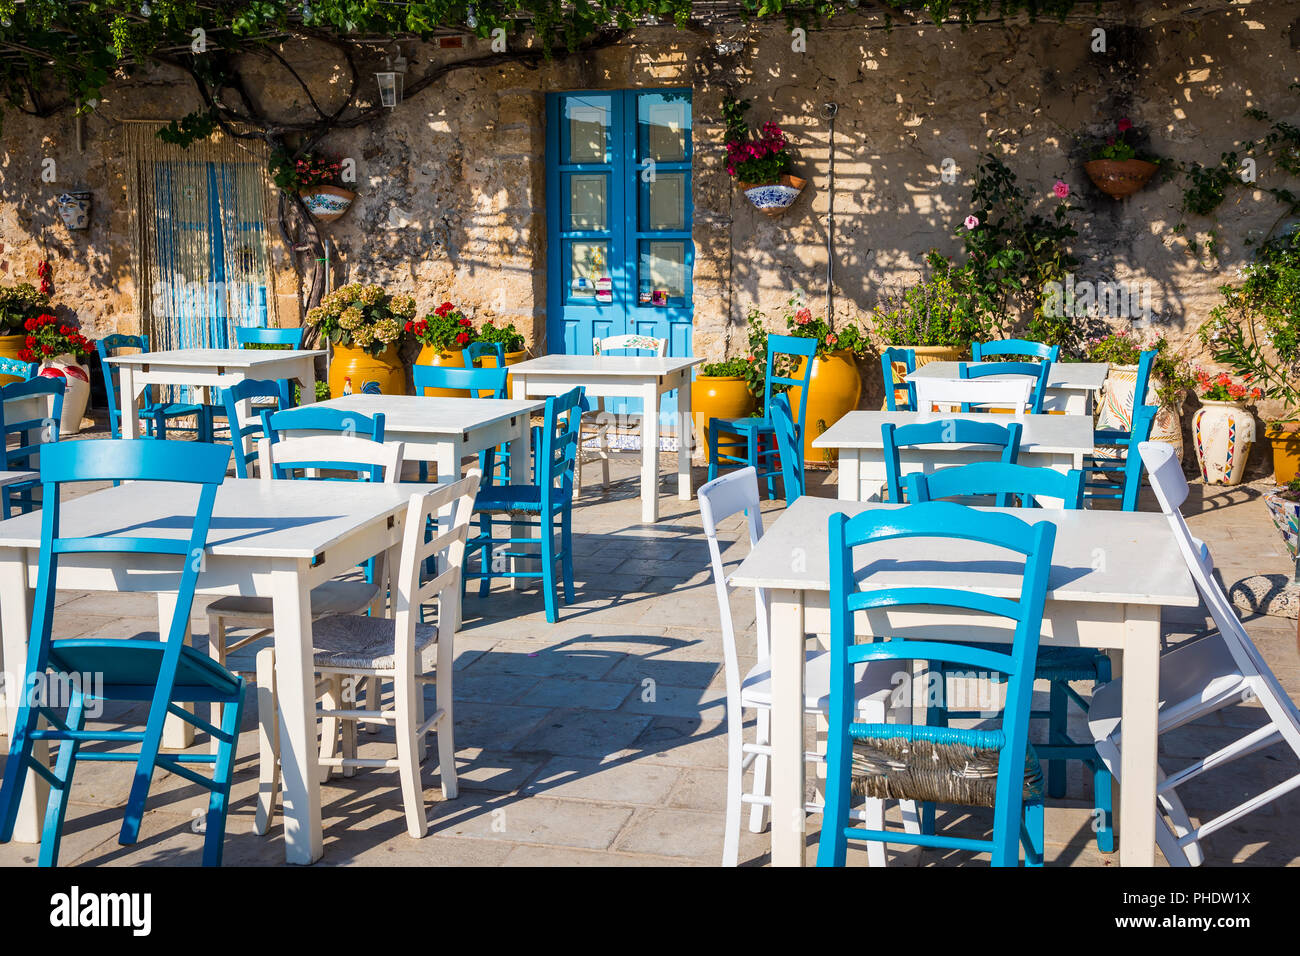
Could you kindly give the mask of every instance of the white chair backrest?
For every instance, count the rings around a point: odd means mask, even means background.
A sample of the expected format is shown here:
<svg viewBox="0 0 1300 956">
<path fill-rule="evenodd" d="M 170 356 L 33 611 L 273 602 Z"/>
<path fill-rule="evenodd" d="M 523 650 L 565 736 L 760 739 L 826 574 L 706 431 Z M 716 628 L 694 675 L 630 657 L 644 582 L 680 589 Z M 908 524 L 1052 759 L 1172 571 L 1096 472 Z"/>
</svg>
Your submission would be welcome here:
<svg viewBox="0 0 1300 956">
<path fill-rule="evenodd" d="M 658 357 L 666 356 L 667 339 L 638 334 L 626 334 L 602 338 L 594 341 L 594 354 L 599 355 L 609 351 L 628 350 L 637 350 L 654 351 Z"/>
<path fill-rule="evenodd" d="M 393 602 L 397 680 L 414 680 L 416 674 L 411 668 L 415 663 L 415 629 L 420 620 L 422 606 L 436 600 L 438 607 L 439 642 L 453 640 L 460 615 L 461 583 L 469 524 L 482 474 L 475 468 L 459 481 L 443 485 L 426 494 L 412 494 L 408 508 L 397 575 L 393 580 Z M 436 555 L 439 572 L 427 581 L 421 580 L 427 560 Z M 439 513 L 450 504 L 452 511 L 444 525 L 439 525 Z M 426 531 L 432 521 L 437 532 L 426 542 Z"/>
<path fill-rule="evenodd" d="M 740 679 L 737 651 L 729 598 L 732 589 L 728 583 L 717 534 L 717 525 L 738 512 L 746 512 L 751 550 L 763 534 L 756 469 L 746 467 L 713 480 L 700 487 L 697 492 L 703 528 L 706 535 L 719 610 L 724 644 L 724 665 L 728 696 L 740 694 Z M 764 660 L 770 657 L 767 592 L 763 589 L 755 589 L 757 643 L 757 657 Z"/>
<path fill-rule="evenodd" d="M 913 379 L 916 388 L 917 406 L 922 413 L 932 412 L 934 405 L 958 405 L 964 403 L 1002 407 L 1011 406 L 1018 418 L 1023 418 L 1034 384 L 1030 376 L 1004 379 L 953 379 L 921 377 Z"/>
<path fill-rule="evenodd" d="M 1257 695 L 1275 721 L 1290 722 L 1296 733 L 1300 733 L 1300 714 L 1245 630 L 1232 604 L 1214 576 L 1214 562 L 1207 545 L 1191 533 L 1178 507 L 1187 498 L 1189 489 L 1180 464 L 1174 457 L 1172 444 L 1162 442 L 1144 442 L 1139 444 L 1139 451 L 1159 503 L 1171 526 L 1190 573 L 1221 634 L 1225 644 L 1244 677 L 1254 680 Z"/>
<path fill-rule="evenodd" d="M 400 482 L 405 447 L 402 442 L 381 443 L 358 437 L 335 434 L 324 434 L 311 436 L 282 438 L 273 444 L 265 437 L 258 441 L 258 467 L 262 480 L 272 480 L 275 466 L 318 470 L 323 462 L 348 463 L 339 470 L 357 470 L 353 466 L 375 466 L 383 468 L 385 484 Z"/>
</svg>

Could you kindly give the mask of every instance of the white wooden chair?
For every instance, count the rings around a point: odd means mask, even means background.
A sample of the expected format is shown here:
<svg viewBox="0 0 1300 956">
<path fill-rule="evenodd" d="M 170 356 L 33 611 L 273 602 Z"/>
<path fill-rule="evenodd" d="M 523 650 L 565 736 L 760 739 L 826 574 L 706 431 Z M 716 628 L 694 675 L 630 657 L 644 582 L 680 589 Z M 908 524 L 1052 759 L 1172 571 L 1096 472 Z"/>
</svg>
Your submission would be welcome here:
<svg viewBox="0 0 1300 956">
<path fill-rule="evenodd" d="M 945 406 L 940 411 L 947 411 L 950 406 L 960 407 L 964 403 L 975 405 L 1012 408 L 1017 418 L 1022 419 L 1029 404 L 1033 383 L 1030 378 L 1002 379 L 944 379 L 923 377 L 914 379 L 918 410 L 924 413 L 935 412 L 935 405 Z"/>
<path fill-rule="evenodd" d="M 1162 656 L 1160 664 L 1158 731 L 1162 734 L 1221 709 L 1249 700 L 1258 700 L 1268 720 L 1263 726 L 1172 773 L 1157 765 L 1158 783 L 1157 844 L 1171 866 L 1199 866 L 1205 859 L 1198 841 L 1300 786 L 1300 772 L 1195 827 L 1175 791 L 1186 782 L 1263 748 L 1283 742 L 1300 758 L 1300 714 L 1241 624 L 1232 605 L 1213 575 L 1214 564 L 1207 545 L 1191 534 L 1179 510 L 1188 493 L 1188 485 L 1170 444 L 1146 441 L 1138 446 L 1159 502 L 1170 523 L 1192 577 L 1217 626 L 1219 632 L 1180 644 Z M 1122 733 L 1121 720 L 1122 677 L 1100 688 L 1093 696 L 1089 721 L 1098 753 L 1116 780 L 1120 779 Z"/>
<path fill-rule="evenodd" d="M 616 422 L 616 416 L 606 411 L 603 398 L 595 397 L 593 409 L 583 416 L 580 433 L 578 455 L 575 467 L 575 491 L 580 493 L 582 485 L 582 467 L 585 462 L 600 461 L 602 470 L 602 488 L 609 488 L 609 461 L 612 454 L 636 454 L 632 452 L 611 451 L 609 444 L 609 431 Z M 667 339 L 637 334 L 628 334 L 607 337 L 593 341 L 593 351 L 596 356 L 610 352 L 653 352 L 658 358 L 666 355 Z M 597 443 L 597 448 L 588 448 L 587 443 L 594 439 Z"/>
<path fill-rule="evenodd" d="M 425 735 L 437 732 L 438 761 L 444 799 L 456 799 L 458 788 L 455 761 L 453 698 L 454 640 L 461 596 L 461 581 L 468 528 L 481 476 L 476 468 L 464 478 L 427 494 L 412 494 L 405 521 L 399 566 L 392 580 L 392 616 L 330 615 L 313 624 L 314 667 L 321 678 L 316 692 L 323 701 L 322 721 L 341 720 L 354 728 L 359 723 L 395 727 L 397 758 L 356 758 L 354 734 L 343 734 L 352 744 L 341 756 L 323 755 L 319 760 L 323 768 L 377 767 L 398 769 L 409 836 L 420 838 L 428 831 L 420 769 Z M 279 787 L 279 757 L 274 648 L 269 646 L 257 654 L 260 767 L 259 796 L 254 828 L 263 835 L 269 828 Z M 375 700 L 366 710 L 347 706 L 351 696 L 340 689 L 345 680 L 389 680 L 393 686 L 393 706 L 386 710 Z M 426 542 L 426 529 L 448 505 L 453 513 L 431 540 Z M 423 684 L 436 684 L 436 711 L 425 717 Z M 440 572 L 429 580 L 421 580 L 427 560 L 437 554 Z M 422 623 L 422 608 L 436 601 L 438 625 Z"/>
<path fill-rule="evenodd" d="M 316 436 L 284 438 L 274 444 L 264 437 L 258 441 L 258 469 L 262 481 L 271 481 L 275 465 L 289 467 L 301 463 L 340 462 L 350 466 L 382 468 L 385 482 L 400 481 L 405 447 L 401 442 L 379 443 L 363 438 L 339 435 Z M 224 596 L 208 605 L 207 612 L 210 656 L 225 667 L 227 655 L 272 634 L 273 606 L 270 597 Z M 313 619 L 332 614 L 352 614 L 370 606 L 375 613 L 379 612 L 380 585 L 362 580 L 333 580 L 314 587 L 310 595 Z M 231 641 L 228 634 L 229 627 L 250 627 L 256 629 L 254 633 Z M 383 581 L 382 557 L 376 559 L 375 582 Z M 220 705 L 213 704 L 212 716 L 214 725 L 219 726 Z M 214 753 L 218 742 L 213 739 Z"/>
<path fill-rule="evenodd" d="M 749 830 L 756 833 L 762 831 L 765 809 L 772 804 L 767 785 L 767 773 L 770 756 L 771 674 L 767 591 L 755 588 L 757 664 L 741 679 L 730 602 L 731 593 L 717 535 L 717 524 L 738 513 L 746 513 L 751 549 L 763 535 L 756 469 L 748 467 L 723 475 L 698 489 L 702 522 L 708 545 L 722 629 L 728 736 L 727 805 L 723 857 L 723 866 L 737 866 L 740 822 L 742 802 L 751 804 Z M 864 722 L 883 723 L 890 698 L 896 687 L 889 667 L 864 667 L 855 689 Z M 828 652 L 809 651 L 806 658 L 805 687 L 805 713 L 826 715 L 829 705 L 830 659 Z M 873 829 L 884 829 L 883 800 L 867 799 L 865 810 L 855 811 L 854 817 L 867 820 Z M 751 744 L 743 740 L 743 711 L 756 711 L 756 740 Z M 868 850 L 871 866 L 885 865 L 885 844 L 873 844 Z M 910 802 L 903 808 L 909 831 L 916 832 L 915 807 Z M 753 765 L 753 786 L 748 792 L 743 789 L 743 773 Z M 805 812 L 821 813 L 822 803 L 806 803 Z M 823 761 L 821 754 L 806 753 L 807 761 Z"/>
</svg>

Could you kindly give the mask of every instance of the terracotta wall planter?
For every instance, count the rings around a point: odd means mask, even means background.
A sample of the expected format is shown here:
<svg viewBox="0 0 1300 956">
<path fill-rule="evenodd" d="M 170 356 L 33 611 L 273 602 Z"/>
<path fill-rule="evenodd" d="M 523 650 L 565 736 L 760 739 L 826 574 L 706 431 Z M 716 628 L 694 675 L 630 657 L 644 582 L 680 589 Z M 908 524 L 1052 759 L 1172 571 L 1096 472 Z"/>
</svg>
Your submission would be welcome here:
<svg viewBox="0 0 1300 956">
<path fill-rule="evenodd" d="M 824 358 L 814 358 L 805 415 L 804 440 L 805 463 L 834 463 L 838 458 L 832 450 L 813 448 L 812 442 L 849 412 L 856 408 L 861 395 L 861 381 L 855 356 L 849 350 L 839 350 L 831 353 Z M 790 389 L 789 398 L 792 411 L 797 414 L 802 389 L 796 386 Z M 802 378 L 808 359 L 801 359 L 798 367 L 791 377 Z"/>
<path fill-rule="evenodd" d="M 1240 403 L 1203 400 L 1201 408 L 1194 414 L 1193 425 L 1197 458 L 1203 480 L 1208 484 L 1236 485 L 1241 481 L 1255 436 L 1255 419 Z"/>
<path fill-rule="evenodd" d="M 334 345 L 329 370 L 328 379 L 332 398 L 348 394 L 359 393 L 398 395 L 406 394 L 406 373 L 397 348 L 390 345 L 377 357 L 371 356 L 362 349 L 349 346 Z"/>
<path fill-rule="evenodd" d="M 1125 198 L 1141 189 L 1159 168 L 1156 164 L 1136 159 L 1122 160 L 1103 160 L 1091 160 L 1084 164 L 1085 172 L 1098 189 L 1115 199 Z"/>
<path fill-rule="evenodd" d="M 350 207 L 356 196 L 354 192 L 341 187 L 326 185 L 318 185 L 301 189 L 299 193 L 310 214 L 320 222 L 332 222 L 342 217 Z"/>
<path fill-rule="evenodd" d="M 1285 484 L 1296 478 L 1300 471 L 1300 421 L 1271 422 L 1265 429 L 1265 436 L 1271 441 L 1274 465 L 1274 480 L 1280 484 Z"/>
<path fill-rule="evenodd" d="M 691 384 L 691 404 L 695 438 L 698 443 L 697 447 L 703 456 L 707 458 L 708 442 L 708 421 L 712 418 L 734 419 L 748 417 L 756 408 L 756 401 L 749 389 L 745 378 L 741 377 L 698 375 Z"/>
</svg>

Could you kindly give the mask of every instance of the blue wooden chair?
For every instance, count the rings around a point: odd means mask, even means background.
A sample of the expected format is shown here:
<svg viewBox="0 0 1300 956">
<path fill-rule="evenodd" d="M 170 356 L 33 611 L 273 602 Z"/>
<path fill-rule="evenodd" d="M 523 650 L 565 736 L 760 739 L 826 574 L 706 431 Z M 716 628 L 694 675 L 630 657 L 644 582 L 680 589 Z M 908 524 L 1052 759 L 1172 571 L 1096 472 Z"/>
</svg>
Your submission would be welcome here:
<svg viewBox="0 0 1300 956">
<path fill-rule="evenodd" d="M 849 839 L 991 853 L 993 866 L 1017 866 L 1019 843 L 1023 842 L 1027 866 L 1042 866 L 1044 849 L 1042 775 L 1037 756 L 1027 740 L 1034 672 L 1056 529 L 1049 521 L 1031 525 L 1009 514 L 982 512 L 948 502 L 927 502 L 900 509 L 870 510 L 851 517 L 839 513 L 829 518 L 831 667 L 826 796 L 818 854 L 818 866 L 844 866 Z M 1008 686 L 1000 729 L 970 729 L 890 723 L 860 723 L 855 720 L 854 675 L 857 663 L 897 660 L 903 668 L 918 660 L 1005 675 Z M 855 578 L 854 547 L 913 538 L 940 538 L 983 543 L 1025 556 L 1018 601 L 968 590 L 931 586 L 871 588 L 868 576 L 861 591 Z M 992 649 L 960 643 L 960 628 L 953 627 L 954 640 L 892 640 L 855 644 L 855 617 L 859 611 L 934 606 L 956 608 L 1016 622 L 1012 647 Z M 907 799 L 961 806 L 992 806 L 994 813 L 992 840 L 851 827 L 850 805 L 853 794 L 879 799 Z M 937 570 L 934 580 L 941 583 L 946 575 Z"/>
<path fill-rule="evenodd" d="M 772 397 L 771 414 L 781 465 L 785 497 L 788 505 L 806 493 L 804 451 L 801 433 L 794 424 L 787 395 L 783 393 Z"/>
<path fill-rule="evenodd" d="M 915 385 L 904 377 L 902 383 L 896 383 L 895 366 L 900 365 L 904 367 L 904 376 L 909 375 L 916 371 L 915 350 L 900 348 L 885 348 L 881 354 L 882 373 L 885 391 L 886 411 L 915 411 L 917 407 Z M 904 393 L 900 400 L 899 391 Z"/>
<path fill-rule="evenodd" d="M 972 421 L 967 419 L 942 419 L 934 421 L 901 426 L 890 423 L 882 424 L 883 455 L 886 471 L 888 495 L 891 502 L 903 502 L 903 497 L 899 448 L 929 444 L 979 444 L 1001 449 L 1000 461 L 1009 464 L 1017 463 L 1023 425 L 1015 421 L 1004 426 L 991 422 Z M 1001 498 L 999 504 L 1005 506 L 1007 499 Z"/>
<path fill-rule="evenodd" d="M 1119 501 L 1122 511 L 1136 511 L 1142 480 L 1142 465 L 1140 456 L 1134 451 L 1140 443 L 1148 441 L 1159 409 L 1157 405 L 1137 404 L 1132 421 L 1132 429 L 1128 436 L 1115 439 L 1114 443 L 1125 450 L 1124 457 L 1115 459 L 1090 458 L 1085 465 L 1085 497 L 1086 501 L 1107 500 Z"/>
<path fill-rule="evenodd" d="M 168 420 L 193 416 L 198 424 L 194 429 L 172 425 L 172 431 L 188 432 L 193 430 L 200 441 L 211 441 L 212 421 L 210 409 L 200 404 L 157 402 L 153 399 L 152 386 L 146 386 L 139 407 L 139 418 L 144 423 L 146 436 L 162 439 L 167 438 Z M 100 361 L 105 385 L 111 433 L 114 438 L 121 438 L 120 405 L 118 393 L 119 380 L 117 368 L 105 360 L 123 349 L 149 352 L 149 338 L 145 335 L 131 335 L 114 333 L 97 341 L 96 348 Z"/>
<path fill-rule="evenodd" d="M 1051 646 L 1040 648 L 1035 669 L 1035 679 L 1049 681 L 1049 710 L 1031 712 L 1031 718 L 1048 720 L 1048 743 L 1035 746 L 1040 756 L 1047 760 L 1048 794 L 1055 799 L 1066 796 L 1066 760 L 1081 760 L 1092 772 L 1098 848 L 1103 852 L 1114 851 L 1111 777 L 1092 743 L 1076 743 L 1068 734 L 1067 706 L 1072 701 L 1087 717 L 1091 705 L 1070 686 L 1071 682 L 1090 682 L 1093 690 L 1112 680 L 1110 659 L 1104 652 L 1087 648 Z M 932 475 L 913 474 L 908 476 L 909 501 L 916 502 L 955 497 L 1000 494 L 1012 489 L 1012 500 L 1018 499 L 1022 507 L 1036 507 L 1035 497 L 1060 499 L 1067 511 L 1083 508 L 1084 478 L 1080 469 L 1062 473 L 1052 469 L 987 462 L 936 470 Z M 973 713 L 948 711 L 937 707 L 932 716 L 958 719 L 979 717 Z"/>
<path fill-rule="evenodd" d="M 411 367 L 416 396 L 424 396 L 428 387 L 460 391 L 466 397 L 506 399 L 507 370 L 502 357 L 496 367 L 479 368 L 468 364 L 464 367 L 417 365 Z M 497 480 L 509 481 L 508 455 L 497 455 L 497 448 L 480 452 L 480 469 L 485 483 L 492 484 Z M 419 464 L 419 481 L 428 482 L 428 463 L 422 460 Z M 439 481 L 456 480 L 460 475 L 440 476 Z"/>
<path fill-rule="evenodd" d="M 573 602 L 573 580 L 571 515 L 574 486 L 574 472 L 584 399 L 584 389 L 578 387 L 560 396 L 547 397 L 533 483 L 497 485 L 479 489 L 474 510 L 479 515 L 480 533 L 467 543 L 466 568 L 474 551 L 480 553 L 480 571 L 467 573 L 464 577 L 480 581 L 480 596 L 487 595 L 492 577 L 538 577 L 537 570 L 498 570 L 498 561 L 507 562 L 520 557 L 533 562 L 540 556 L 519 550 L 520 544 L 540 545 L 541 574 L 547 621 L 554 624 L 558 619 L 556 567 L 561 566 L 565 604 Z M 522 522 L 539 529 L 540 541 L 534 536 L 494 538 L 494 518 L 520 523 L 517 514 L 537 515 L 537 520 Z M 559 526 L 560 543 L 557 549 L 555 541 L 557 521 Z"/>
<path fill-rule="evenodd" d="M 367 416 L 356 412 L 310 404 L 280 411 L 265 409 L 261 413 L 263 435 L 273 445 L 284 438 L 284 432 L 331 432 L 381 443 L 385 441 L 385 417 L 383 413 Z M 382 468 L 368 464 L 355 468 L 358 463 L 331 460 L 318 462 L 297 462 L 293 468 L 273 467 L 273 478 L 292 477 L 291 472 L 309 468 L 347 470 L 367 473 L 370 481 L 381 481 L 385 479 Z"/>
<path fill-rule="evenodd" d="M 11 357 L 0 357 L 0 376 L 13 376 L 22 381 L 28 381 L 36 377 L 39 367 L 38 363 L 32 362 L 27 362 Z"/>
<path fill-rule="evenodd" d="M 1052 363 L 1049 359 L 1041 362 L 988 362 L 976 365 L 959 363 L 959 378 L 964 379 L 976 379 L 989 376 L 1004 376 L 1011 375 L 1030 377 L 1034 383 L 1030 395 L 1029 413 L 1041 414 L 1046 394 L 1047 382 Z M 969 403 L 962 404 L 962 412 L 975 411 Z"/>
<path fill-rule="evenodd" d="M 263 436 L 264 421 L 260 412 L 274 412 L 293 407 L 291 394 L 285 381 L 246 379 L 222 391 L 225 417 L 231 425 L 231 443 L 235 450 L 234 459 L 237 478 L 250 478 L 248 465 L 257 460 L 257 440 Z M 245 424 L 239 426 L 238 404 L 242 401 L 260 399 L 271 399 L 271 407 L 267 408 L 264 402 L 259 410 L 259 414 Z"/>
<path fill-rule="evenodd" d="M 1051 346 L 1029 340 L 1017 339 L 1007 339 L 986 343 L 972 342 L 972 358 L 976 361 L 985 361 L 995 356 L 1011 355 L 1028 357 L 1055 362 L 1060 360 L 1060 345 Z"/>
<path fill-rule="evenodd" d="M 474 342 L 461 350 L 463 365 L 467 369 L 484 367 L 480 364 L 484 357 L 491 356 L 495 358 L 497 368 L 505 368 L 504 346 L 500 343 Z"/>
<path fill-rule="evenodd" d="M 240 326 L 235 329 L 236 344 L 241 349 L 251 344 L 272 346 L 279 349 L 292 350 L 302 349 L 303 328 L 276 328 L 256 326 Z M 229 417 L 229 404 L 225 399 L 225 389 L 214 388 L 209 390 L 211 404 L 205 406 L 212 420 L 215 435 L 216 419 L 224 417 L 228 423 L 232 421 Z M 293 381 L 285 379 L 278 382 L 279 389 L 278 406 L 283 409 L 295 407 Z M 231 439 L 233 445 L 235 440 L 232 434 Z M 257 392 L 259 396 L 265 393 Z M 239 457 L 236 453 L 237 464 Z"/>
<path fill-rule="evenodd" d="M 755 467 L 760 481 L 766 480 L 768 498 L 775 498 L 774 478 L 782 472 L 773 460 L 778 455 L 770 410 L 775 386 L 800 387 L 800 397 L 797 413 L 792 416 L 799 433 L 803 433 L 809 385 L 817 343 L 815 339 L 771 334 L 768 339 L 763 410 L 764 416 L 735 419 L 711 418 L 708 425 L 708 479 L 717 478 L 719 467 Z M 778 357 L 805 358 L 803 375 L 798 379 L 778 373 Z"/>
<path fill-rule="evenodd" d="M 58 441 L 65 385 L 64 378 L 37 378 L 0 386 L 0 447 L 3 451 L 3 471 L 37 471 L 37 457 L 49 443 Z M 20 513 L 28 513 L 36 507 L 35 491 L 41 485 L 38 479 L 11 484 L 0 490 L 0 508 L 5 518 L 11 517 L 15 506 Z M 47 413 L 35 418 L 24 418 L 12 410 L 12 403 L 46 395 L 52 398 Z M 13 448 L 8 445 L 11 436 L 17 436 L 17 443 Z"/>
<path fill-rule="evenodd" d="M 96 674 L 91 688 L 72 680 L 69 707 L 63 716 L 26 694 L 19 710 L 0 793 L 0 843 L 11 840 L 21 797 L 30 770 L 51 785 L 41 842 L 39 865 L 55 866 L 76 761 L 133 761 L 136 769 L 118 842 L 126 846 L 136 843 L 151 783 L 157 766 L 208 790 L 203 865 L 220 865 L 244 691 L 243 681 L 186 644 L 193 599 L 217 490 L 225 476 L 231 452 L 230 447 L 188 442 L 126 442 L 103 439 L 60 443 L 42 451 L 43 507 L 40 560 L 26 667 L 27 687 L 49 680 L 52 675 Z M 163 556 L 174 561 L 179 576 L 178 593 L 165 640 L 105 638 L 54 639 L 53 622 L 60 555 L 122 551 L 143 558 Z M 83 538 L 63 534 L 59 521 L 61 488 L 68 484 L 112 479 L 183 483 L 200 486 L 187 537 L 171 538 L 122 536 Z M 144 731 L 84 729 L 88 701 L 147 702 L 148 714 Z M 217 754 L 160 753 L 164 722 L 172 715 L 210 734 L 219 744 Z M 221 726 L 212 725 L 181 707 L 179 702 L 218 702 L 225 706 Z M 53 769 L 32 757 L 36 740 L 59 743 Z M 96 743 L 139 745 L 139 750 L 85 751 L 83 746 Z M 195 764 L 213 765 L 211 778 L 192 769 Z"/>
</svg>

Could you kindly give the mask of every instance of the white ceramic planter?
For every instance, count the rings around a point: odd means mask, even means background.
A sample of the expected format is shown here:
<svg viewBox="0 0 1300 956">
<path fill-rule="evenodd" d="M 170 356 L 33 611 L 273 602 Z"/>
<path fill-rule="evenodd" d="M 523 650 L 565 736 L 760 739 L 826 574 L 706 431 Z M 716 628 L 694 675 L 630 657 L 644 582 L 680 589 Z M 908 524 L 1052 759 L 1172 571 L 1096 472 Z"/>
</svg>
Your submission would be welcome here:
<svg viewBox="0 0 1300 956">
<path fill-rule="evenodd" d="M 89 371 L 87 367 L 77 363 L 74 356 L 70 354 L 63 354 L 42 363 L 39 376 L 44 377 L 62 378 L 65 382 L 61 419 L 59 425 L 60 437 L 79 433 L 90 396 Z"/>
<path fill-rule="evenodd" d="M 1208 484 L 1236 485 L 1241 481 L 1250 451 L 1256 436 L 1255 417 L 1237 402 L 1204 401 L 1194 417 L 1193 426 L 1197 458 L 1203 480 Z"/>
</svg>

